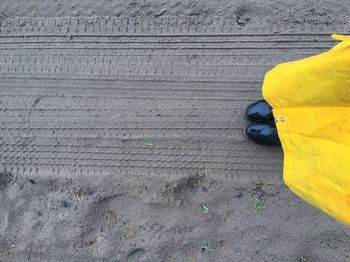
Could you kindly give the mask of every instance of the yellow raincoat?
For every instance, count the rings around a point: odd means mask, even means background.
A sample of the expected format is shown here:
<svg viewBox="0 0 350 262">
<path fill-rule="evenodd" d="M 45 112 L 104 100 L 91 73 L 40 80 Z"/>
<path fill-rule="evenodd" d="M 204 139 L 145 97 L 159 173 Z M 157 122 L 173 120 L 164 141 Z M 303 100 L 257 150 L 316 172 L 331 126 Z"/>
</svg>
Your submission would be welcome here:
<svg viewBox="0 0 350 262">
<path fill-rule="evenodd" d="M 350 225 L 350 36 L 333 35 L 334 38 L 343 41 L 327 52 L 301 60 L 278 65 L 266 74 L 263 86 L 263 97 L 273 108 L 273 112 L 284 153 L 284 181 L 293 192 L 302 198 L 345 224 Z"/>
</svg>

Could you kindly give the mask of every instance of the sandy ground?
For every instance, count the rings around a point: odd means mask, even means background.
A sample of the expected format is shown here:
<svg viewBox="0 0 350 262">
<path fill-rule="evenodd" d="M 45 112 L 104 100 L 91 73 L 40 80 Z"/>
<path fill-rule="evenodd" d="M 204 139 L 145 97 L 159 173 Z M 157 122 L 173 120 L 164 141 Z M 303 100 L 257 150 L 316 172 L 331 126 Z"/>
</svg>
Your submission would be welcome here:
<svg viewBox="0 0 350 262">
<path fill-rule="evenodd" d="M 0 7 L 0 142 L 1 156 L 0 193 L 0 261 L 291 261 L 350 261 L 350 230 L 296 197 L 283 185 L 282 174 L 283 157 L 281 149 L 260 147 L 247 141 L 242 130 L 247 124 L 243 114 L 246 105 L 261 97 L 261 86 L 264 73 L 276 64 L 322 52 L 336 43 L 329 36 L 332 32 L 349 33 L 350 10 L 348 1 L 276 1 L 257 0 L 241 1 L 163 1 L 51 0 L 2 0 Z"/>
</svg>

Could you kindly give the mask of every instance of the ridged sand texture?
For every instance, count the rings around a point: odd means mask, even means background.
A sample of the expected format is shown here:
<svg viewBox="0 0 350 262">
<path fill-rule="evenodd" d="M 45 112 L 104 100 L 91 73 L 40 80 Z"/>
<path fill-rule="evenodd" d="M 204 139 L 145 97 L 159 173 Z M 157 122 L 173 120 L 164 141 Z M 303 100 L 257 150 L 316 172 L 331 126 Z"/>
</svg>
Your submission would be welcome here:
<svg viewBox="0 0 350 262">
<path fill-rule="evenodd" d="M 260 147 L 246 140 L 242 129 L 248 124 L 244 117 L 245 106 L 261 97 L 261 89 L 264 73 L 278 63 L 298 59 L 325 51 L 336 43 L 329 34 L 349 32 L 349 10 L 335 20 L 311 12 L 315 1 L 309 5 L 310 15 L 298 22 L 291 22 L 290 17 L 273 20 L 269 15 L 260 21 L 239 12 L 233 17 L 225 18 L 213 15 L 166 16 L 166 11 L 159 10 L 159 15 L 134 17 L 99 16 L 33 17 L 29 16 L 17 17 L 0 13 L 0 146 L 2 204 L 0 219 L 0 261 L 283 261 L 295 261 L 304 256 L 314 261 L 348 261 L 349 233 L 335 221 L 295 197 L 283 186 L 282 173 L 283 156 L 281 149 Z M 259 211 L 253 211 L 254 200 L 263 196 L 267 207 Z M 296 13 L 290 6 L 281 9 L 286 15 L 289 8 Z M 202 203 L 210 212 L 203 212 Z"/>
</svg>

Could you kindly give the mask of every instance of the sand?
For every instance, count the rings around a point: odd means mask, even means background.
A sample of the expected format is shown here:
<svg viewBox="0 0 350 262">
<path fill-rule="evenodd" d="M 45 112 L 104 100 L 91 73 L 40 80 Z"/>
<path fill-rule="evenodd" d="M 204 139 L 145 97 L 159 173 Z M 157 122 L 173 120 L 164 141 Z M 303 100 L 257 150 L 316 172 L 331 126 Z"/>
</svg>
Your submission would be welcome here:
<svg viewBox="0 0 350 262">
<path fill-rule="evenodd" d="M 349 33 L 350 10 L 347 0 L 307 1 L 250 0 L 246 1 L 168 1 L 150 0 L 144 1 L 70 0 L 54 1 L 32 0 L 3 0 L 0 7 L 0 148 L 1 152 L 0 195 L 0 261 L 280 261 L 350 261 L 350 234 L 349 229 L 295 196 L 282 182 L 283 154 L 281 149 L 256 146 L 243 136 L 243 128 L 248 124 L 244 117 L 244 109 L 250 103 L 261 98 L 261 87 L 264 74 L 278 63 L 302 58 L 325 51 L 336 43 L 330 36 L 331 32 Z"/>
</svg>

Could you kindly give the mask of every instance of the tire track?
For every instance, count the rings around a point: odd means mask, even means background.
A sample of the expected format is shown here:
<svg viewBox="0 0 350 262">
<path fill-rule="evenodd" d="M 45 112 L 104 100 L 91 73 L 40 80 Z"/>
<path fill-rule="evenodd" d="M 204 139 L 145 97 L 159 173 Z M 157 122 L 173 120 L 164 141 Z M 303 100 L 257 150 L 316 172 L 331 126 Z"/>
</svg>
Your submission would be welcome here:
<svg viewBox="0 0 350 262">
<path fill-rule="evenodd" d="M 48 34 L 55 35 L 97 35 L 102 36 L 107 35 L 120 35 L 152 37 L 156 35 L 167 35 L 175 37 L 187 34 L 208 36 L 223 35 L 240 35 L 244 32 L 249 32 L 253 35 L 272 35 L 276 33 L 281 32 L 286 35 L 298 35 L 298 31 L 303 35 L 320 35 L 329 34 L 338 31 L 346 31 L 348 23 L 344 18 L 343 24 L 338 24 L 336 29 L 332 24 L 325 23 L 319 24 L 308 24 L 306 23 L 298 24 L 293 28 L 279 24 L 270 24 L 269 21 L 261 21 L 259 27 L 240 27 L 233 18 L 204 18 L 172 17 L 166 18 L 141 20 L 136 18 L 95 17 L 82 17 L 26 18 L 16 17 L 3 20 L 0 33 L 2 35 L 44 35 Z"/>
<path fill-rule="evenodd" d="M 8 18 L 3 20 L 0 27 L 0 107 L 1 125 L 0 129 L 1 169 L 38 175 L 47 172 L 60 175 L 73 174 L 129 173 L 137 176 L 145 173 L 166 176 L 173 174 L 207 173 L 225 179 L 232 179 L 238 183 L 250 180 L 260 174 L 279 181 L 279 174 L 281 170 L 281 153 L 278 149 L 263 149 L 247 142 L 242 132 L 246 122 L 243 117 L 243 111 L 247 104 L 259 98 L 264 73 L 278 63 L 284 62 L 288 53 L 288 59 L 298 59 L 318 53 L 331 47 L 336 42 L 328 38 L 330 33 L 345 31 L 347 22 L 334 28 L 330 25 L 297 25 L 292 29 L 263 22 L 259 27 L 241 27 L 232 19 L 157 19 L 144 21 L 103 17 L 87 18 Z"/>
</svg>

